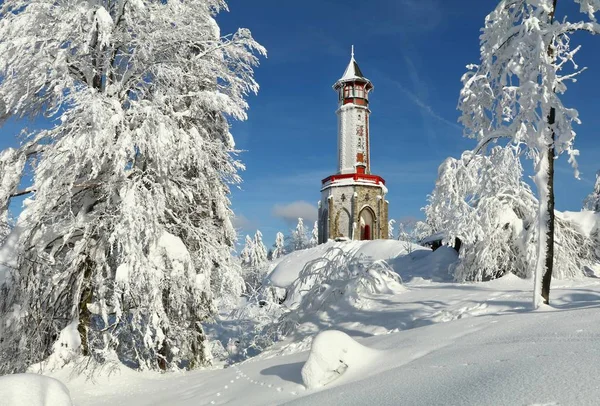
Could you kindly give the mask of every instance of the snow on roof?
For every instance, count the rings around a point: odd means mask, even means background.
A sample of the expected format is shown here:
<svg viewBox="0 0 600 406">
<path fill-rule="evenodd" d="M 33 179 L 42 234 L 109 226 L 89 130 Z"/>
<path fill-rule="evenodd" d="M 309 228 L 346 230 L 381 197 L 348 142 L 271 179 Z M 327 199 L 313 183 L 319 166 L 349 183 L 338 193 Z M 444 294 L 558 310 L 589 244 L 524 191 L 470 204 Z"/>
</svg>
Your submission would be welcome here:
<svg viewBox="0 0 600 406">
<path fill-rule="evenodd" d="M 352 45 L 352 50 L 351 57 L 350 61 L 342 77 L 336 82 L 336 86 L 341 83 L 358 79 L 366 82 L 371 83 L 363 74 L 356 61 L 354 57 L 354 48 Z"/>
<path fill-rule="evenodd" d="M 341 79 L 339 80 L 349 80 L 357 78 L 363 78 L 364 80 L 364 76 L 357 63 L 353 56 L 352 57 L 349 64 L 346 69 Z"/>
<path fill-rule="evenodd" d="M 422 244 L 426 244 L 431 243 L 445 239 L 447 237 L 445 232 L 438 232 L 421 240 L 419 243 Z"/>
</svg>

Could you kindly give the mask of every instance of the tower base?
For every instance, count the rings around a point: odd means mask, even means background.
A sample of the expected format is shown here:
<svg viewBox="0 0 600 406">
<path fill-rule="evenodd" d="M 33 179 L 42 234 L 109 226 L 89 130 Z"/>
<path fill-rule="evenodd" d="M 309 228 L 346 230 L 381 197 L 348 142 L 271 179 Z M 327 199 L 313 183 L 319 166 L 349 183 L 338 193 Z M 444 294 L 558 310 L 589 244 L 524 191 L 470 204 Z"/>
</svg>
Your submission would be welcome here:
<svg viewBox="0 0 600 406">
<path fill-rule="evenodd" d="M 385 198 L 387 193 L 384 180 L 378 176 L 355 173 L 355 174 L 334 175 L 322 180 L 321 198 L 319 205 L 319 243 L 323 243 L 331 239 L 368 240 L 388 239 L 388 203 Z"/>
</svg>

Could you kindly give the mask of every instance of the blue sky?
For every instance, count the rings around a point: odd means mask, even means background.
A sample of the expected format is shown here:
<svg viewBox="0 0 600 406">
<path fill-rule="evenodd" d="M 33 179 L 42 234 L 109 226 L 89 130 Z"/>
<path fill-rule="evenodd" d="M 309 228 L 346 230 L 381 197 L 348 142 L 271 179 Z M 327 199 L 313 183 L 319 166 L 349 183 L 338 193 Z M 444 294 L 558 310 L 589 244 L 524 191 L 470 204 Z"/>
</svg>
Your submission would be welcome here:
<svg viewBox="0 0 600 406">
<path fill-rule="evenodd" d="M 301 2 L 277 0 L 229 0 L 230 12 L 223 12 L 218 18 L 223 35 L 240 27 L 249 28 L 257 40 L 267 48 L 269 55 L 256 70 L 256 77 L 261 87 L 259 95 L 250 97 L 249 120 L 233 124 L 232 132 L 247 169 L 241 174 L 245 182 L 233 192 L 232 200 L 241 236 L 261 229 L 268 244 L 273 243 L 276 231 L 286 232 L 295 225 L 292 220 L 299 215 L 314 221 L 321 179 L 336 171 L 337 97 L 331 86 L 342 75 L 350 56 L 350 45 L 355 44 L 356 58 L 363 72 L 376 85 L 371 97 L 371 148 L 372 172 L 385 178 L 389 190 L 390 218 L 423 217 L 421 209 L 434 186 L 439 164 L 448 156 L 459 157 L 461 152 L 474 146 L 474 141 L 463 138 L 456 108 L 461 78 L 467 64 L 479 62 L 479 32 L 485 17 L 495 5 L 495 1 L 469 0 L 305 0 Z M 558 210 L 579 210 L 583 199 L 592 189 L 596 170 L 600 169 L 598 94 L 600 87 L 600 38 L 583 37 L 572 40 L 584 46 L 577 59 L 581 65 L 589 67 L 576 84 L 571 85 L 564 101 L 579 110 L 583 124 L 577 128 L 576 146 L 581 150 L 580 165 L 582 180 L 576 180 L 564 157 L 559 160 L 556 181 Z M 14 136 L 23 123 L 11 123 L 0 129 L 0 148 L 16 144 Z M 559 13 L 579 18 L 574 10 L 562 9 L 559 1 Z"/>
<path fill-rule="evenodd" d="M 367 2 L 358 0 L 307 0 L 302 2 L 230 0 L 230 12 L 219 17 L 225 33 L 239 26 L 248 27 L 270 53 L 255 73 L 261 88 L 259 95 L 250 99 L 249 121 L 232 126 L 239 149 L 247 150 L 241 157 L 247 166 L 243 185 L 232 196 L 242 233 L 250 233 L 259 227 L 268 241 L 272 241 L 277 230 L 286 231 L 293 225 L 284 218 L 310 213 L 303 201 L 315 206 L 319 196 L 320 179 L 336 171 L 337 98 L 331 86 L 342 74 L 349 60 L 350 46 L 355 45 L 357 60 L 363 72 L 376 85 L 371 97 L 371 138 L 372 172 L 385 177 L 389 191 L 390 218 L 423 217 L 421 210 L 434 186 L 439 164 L 448 156 L 458 157 L 463 150 L 473 148 L 475 141 L 463 138 L 456 107 L 465 66 L 479 60 L 479 29 L 496 2 L 476 0 L 379 0 Z M 579 110 L 583 124 L 577 128 L 576 146 L 581 150 L 580 165 L 582 180 L 576 180 L 564 157 L 559 160 L 556 174 L 557 206 L 558 210 L 579 210 L 583 199 L 592 189 L 596 170 L 600 169 L 600 147 L 597 132 L 600 128 L 597 97 L 600 86 L 600 38 L 577 38 L 573 40 L 584 45 L 577 60 L 589 68 L 567 92 L 565 101 Z M 559 14 L 566 13 L 575 18 L 575 10 L 559 9 Z M 532 167 L 531 161 L 526 161 L 526 170 Z"/>
</svg>

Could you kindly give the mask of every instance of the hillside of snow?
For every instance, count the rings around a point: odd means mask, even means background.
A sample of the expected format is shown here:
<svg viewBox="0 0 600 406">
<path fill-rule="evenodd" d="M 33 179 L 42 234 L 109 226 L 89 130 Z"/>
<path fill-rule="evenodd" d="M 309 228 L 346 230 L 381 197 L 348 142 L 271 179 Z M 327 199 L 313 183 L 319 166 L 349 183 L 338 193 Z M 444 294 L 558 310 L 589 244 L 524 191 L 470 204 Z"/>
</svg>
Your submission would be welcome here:
<svg viewBox="0 0 600 406">
<path fill-rule="evenodd" d="M 75 405 L 261 405 L 281 404 L 408 405 L 424 404 L 481 405 L 595 405 L 600 394 L 600 388 L 595 379 L 600 352 L 600 279 L 593 278 L 571 281 L 554 281 L 551 293 L 552 307 L 544 306 L 536 311 L 531 310 L 531 282 L 509 275 L 491 282 L 463 284 L 452 283 L 446 270 L 458 257 L 452 249 L 444 247 L 433 252 L 421 249 L 398 250 L 396 256 L 391 255 L 399 242 L 381 242 L 358 244 L 350 241 L 343 249 L 370 252 L 371 260 L 377 260 L 376 254 L 385 257 L 404 281 L 404 288 L 393 293 L 365 294 L 355 307 L 343 302 L 335 303 L 301 321 L 296 333 L 255 357 L 227 368 L 162 374 L 132 371 L 122 367 L 108 376 L 107 372 L 88 381 L 84 376 L 73 377 L 71 368 L 57 371 L 51 375 L 63 381 L 70 391 Z M 318 251 L 327 252 L 324 246 L 310 251 L 294 253 L 298 263 L 286 257 L 273 271 L 271 278 L 277 279 L 277 273 L 300 269 L 308 259 L 318 259 Z"/>
<path fill-rule="evenodd" d="M 369 260 L 373 261 L 380 259 L 389 261 L 405 255 L 410 252 L 415 251 L 431 251 L 427 248 L 406 242 L 394 240 L 352 241 L 337 242 L 331 241 L 313 248 L 303 250 L 295 251 L 281 258 L 271 272 L 268 278 L 269 282 L 275 286 L 284 288 L 289 286 L 293 281 L 297 279 L 302 269 L 308 262 L 317 260 L 325 255 L 325 253 L 333 248 L 338 248 L 348 254 L 350 258 Z"/>
</svg>

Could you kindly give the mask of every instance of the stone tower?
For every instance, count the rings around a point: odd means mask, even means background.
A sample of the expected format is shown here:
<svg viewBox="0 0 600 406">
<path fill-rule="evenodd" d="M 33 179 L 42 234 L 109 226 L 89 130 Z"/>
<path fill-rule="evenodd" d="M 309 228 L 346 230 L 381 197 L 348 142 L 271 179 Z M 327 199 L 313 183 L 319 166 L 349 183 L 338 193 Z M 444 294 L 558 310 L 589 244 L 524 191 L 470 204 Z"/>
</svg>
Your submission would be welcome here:
<svg viewBox="0 0 600 406">
<path fill-rule="evenodd" d="M 372 83 L 362 73 L 354 57 L 353 48 L 351 60 L 342 77 L 332 87 L 338 94 L 338 169 L 337 173 L 322 180 L 321 197 L 319 204 L 319 243 L 325 242 L 329 239 L 344 238 L 356 240 L 388 239 L 388 203 L 385 198 L 387 191 L 384 178 L 371 174 L 369 121 L 370 117 L 369 102 L 369 94 L 373 87 Z"/>
</svg>

